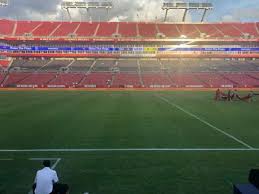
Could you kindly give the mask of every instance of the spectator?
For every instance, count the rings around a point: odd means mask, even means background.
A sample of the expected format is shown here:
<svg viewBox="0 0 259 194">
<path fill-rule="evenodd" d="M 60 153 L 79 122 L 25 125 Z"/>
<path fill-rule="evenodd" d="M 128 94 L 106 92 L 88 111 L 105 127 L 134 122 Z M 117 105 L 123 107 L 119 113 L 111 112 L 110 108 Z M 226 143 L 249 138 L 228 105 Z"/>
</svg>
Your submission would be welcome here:
<svg viewBox="0 0 259 194">
<path fill-rule="evenodd" d="M 43 163 L 44 168 L 38 171 L 37 172 L 35 179 L 35 194 L 50 194 L 53 190 L 53 184 L 57 183 L 58 181 L 58 177 L 56 171 L 55 171 L 50 168 L 51 164 L 52 163 L 48 160 L 44 160 Z"/>
</svg>

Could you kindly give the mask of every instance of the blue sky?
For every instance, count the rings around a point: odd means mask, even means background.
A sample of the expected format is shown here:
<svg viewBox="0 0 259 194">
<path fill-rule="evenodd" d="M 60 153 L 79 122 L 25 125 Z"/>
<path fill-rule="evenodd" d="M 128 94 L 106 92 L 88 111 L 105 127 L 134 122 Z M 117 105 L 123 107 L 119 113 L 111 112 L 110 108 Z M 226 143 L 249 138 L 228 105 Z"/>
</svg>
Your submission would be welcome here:
<svg viewBox="0 0 259 194">
<path fill-rule="evenodd" d="M 91 11 L 83 14 L 78 11 L 72 11 L 73 20 L 85 20 L 130 21 L 153 21 L 157 18 L 162 21 L 164 14 L 161 10 L 163 0 L 112 0 L 114 4 L 114 9 L 107 15 L 106 11 Z M 67 20 L 68 18 L 65 12 L 61 10 L 60 5 L 62 0 L 10 0 L 10 6 L 4 9 L 0 7 L 0 17 L 28 20 Z M 198 0 L 204 2 L 213 2 L 215 9 L 209 12 L 207 19 L 210 22 L 233 21 L 243 21 L 241 22 L 255 21 L 259 22 L 259 0 Z M 182 12 L 180 11 L 169 14 L 169 21 L 180 21 L 182 17 Z M 189 21 L 198 21 L 202 13 L 196 14 L 192 11 L 187 17 Z M 198 2 L 195 0 L 190 0 L 193 2 Z"/>
<path fill-rule="evenodd" d="M 232 16 L 233 20 L 242 21 L 259 21 L 259 0 L 211 0 L 215 7 L 215 9 L 213 13 L 209 15 L 208 19 L 212 21 L 216 21 L 224 19 L 224 16 L 226 20 L 228 15 L 230 20 Z"/>
</svg>

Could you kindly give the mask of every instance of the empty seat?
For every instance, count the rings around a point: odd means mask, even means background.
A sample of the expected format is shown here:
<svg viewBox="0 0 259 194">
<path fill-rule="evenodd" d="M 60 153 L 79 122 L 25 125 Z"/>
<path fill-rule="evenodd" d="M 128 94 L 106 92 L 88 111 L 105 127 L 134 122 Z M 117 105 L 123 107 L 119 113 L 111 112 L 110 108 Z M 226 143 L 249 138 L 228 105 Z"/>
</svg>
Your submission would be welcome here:
<svg viewBox="0 0 259 194">
<path fill-rule="evenodd" d="M 52 36 L 68 36 L 68 35 L 73 33 L 79 24 L 78 22 L 72 22 L 74 23 L 68 22 L 63 22 L 59 27 L 53 34 Z"/>
<path fill-rule="evenodd" d="M 31 33 L 35 36 L 48 36 L 57 28 L 60 23 L 61 22 L 42 22 L 42 24 L 36 29 Z"/>
<path fill-rule="evenodd" d="M 156 24 L 148 24 L 144 23 L 140 23 L 138 24 L 139 30 L 139 32 L 140 36 L 147 37 L 155 37 L 158 32 L 157 32 L 156 28 Z"/>
<path fill-rule="evenodd" d="M 168 37 L 172 37 L 177 38 L 175 37 L 180 37 L 181 35 L 175 24 L 158 24 L 158 28 L 160 33 L 162 33 L 166 36 Z"/>
<path fill-rule="evenodd" d="M 0 35 L 12 35 L 12 34 L 14 27 L 15 22 L 13 21 L 3 19 L 1 20 L 0 21 Z"/>
<path fill-rule="evenodd" d="M 137 35 L 137 27 L 136 25 L 138 24 L 134 23 L 123 23 L 125 22 L 119 24 L 119 30 L 118 32 L 121 36 L 126 37 L 136 37 Z"/>
<path fill-rule="evenodd" d="M 40 24 L 42 23 L 40 22 L 24 21 L 18 21 L 17 24 L 16 32 L 15 35 L 20 36 L 31 33 L 33 30 L 34 29 Z"/>
<path fill-rule="evenodd" d="M 111 22 L 112 23 L 102 22 L 101 22 L 98 30 L 96 36 L 105 37 L 109 37 L 116 33 L 117 25 L 119 24 L 115 23 Z"/>
<path fill-rule="evenodd" d="M 76 34 L 79 36 L 83 36 L 87 37 L 94 36 L 96 29 L 98 25 L 97 23 L 82 22 L 79 27 L 75 33 Z"/>
</svg>

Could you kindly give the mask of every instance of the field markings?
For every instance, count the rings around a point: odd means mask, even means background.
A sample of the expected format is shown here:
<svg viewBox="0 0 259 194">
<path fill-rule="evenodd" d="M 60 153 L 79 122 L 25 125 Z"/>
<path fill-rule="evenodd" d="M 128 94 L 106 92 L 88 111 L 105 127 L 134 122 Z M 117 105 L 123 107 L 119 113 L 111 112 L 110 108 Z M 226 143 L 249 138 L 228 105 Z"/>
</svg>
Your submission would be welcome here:
<svg viewBox="0 0 259 194">
<path fill-rule="evenodd" d="M 155 95 L 156 97 L 165 102 L 173 107 L 174 107 L 190 116 L 196 119 L 210 127 L 215 130 L 227 136 L 233 140 L 235 140 L 237 142 L 250 149 L 254 149 L 253 147 L 241 140 L 219 128 L 206 121 L 198 116 L 190 112 L 178 105 L 159 95 Z"/>
<path fill-rule="evenodd" d="M 14 159 L 10 158 L 0 158 L 0 161 L 12 161 Z"/>
<path fill-rule="evenodd" d="M 30 152 L 168 152 L 166 151 L 173 152 L 215 152 L 220 151 L 224 152 L 241 151 L 259 151 L 259 148 L 117 148 L 119 149 L 114 148 L 88 149 L 80 148 L 78 149 L 26 149 L 4 150 L 0 150 L 0 152 L 25 152 L 23 153 Z M 58 158 L 56 159 L 60 159 L 58 162 L 62 159 Z M 37 160 L 44 159 L 42 158 L 41 158 Z"/>
</svg>

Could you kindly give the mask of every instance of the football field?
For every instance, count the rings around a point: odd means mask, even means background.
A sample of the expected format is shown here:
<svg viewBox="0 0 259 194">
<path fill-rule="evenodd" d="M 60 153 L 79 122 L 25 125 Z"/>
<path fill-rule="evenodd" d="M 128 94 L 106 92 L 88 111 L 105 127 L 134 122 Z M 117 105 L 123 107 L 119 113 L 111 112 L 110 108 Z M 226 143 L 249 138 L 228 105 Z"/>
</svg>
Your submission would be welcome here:
<svg viewBox="0 0 259 194">
<path fill-rule="evenodd" d="M 259 97 L 252 103 L 240 102 L 214 102 L 214 92 L 174 91 L 163 92 L 117 91 L 102 91 L 97 92 L 75 91 L 0 91 L 0 194 L 27 194 L 30 190 L 36 172 L 41 166 L 42 159 L 51 159 L 53 166 L 57 171 L 61 182 L 69 184 L 71 189 L 70 194 L 82 194 L 86 191 L 90 194 L 167 194 L 171 193 L 184 194 L 227 194 L 232 193 L 232 183 L 246 183 L 250 168 L 259 168 Z"/>
</svg>

